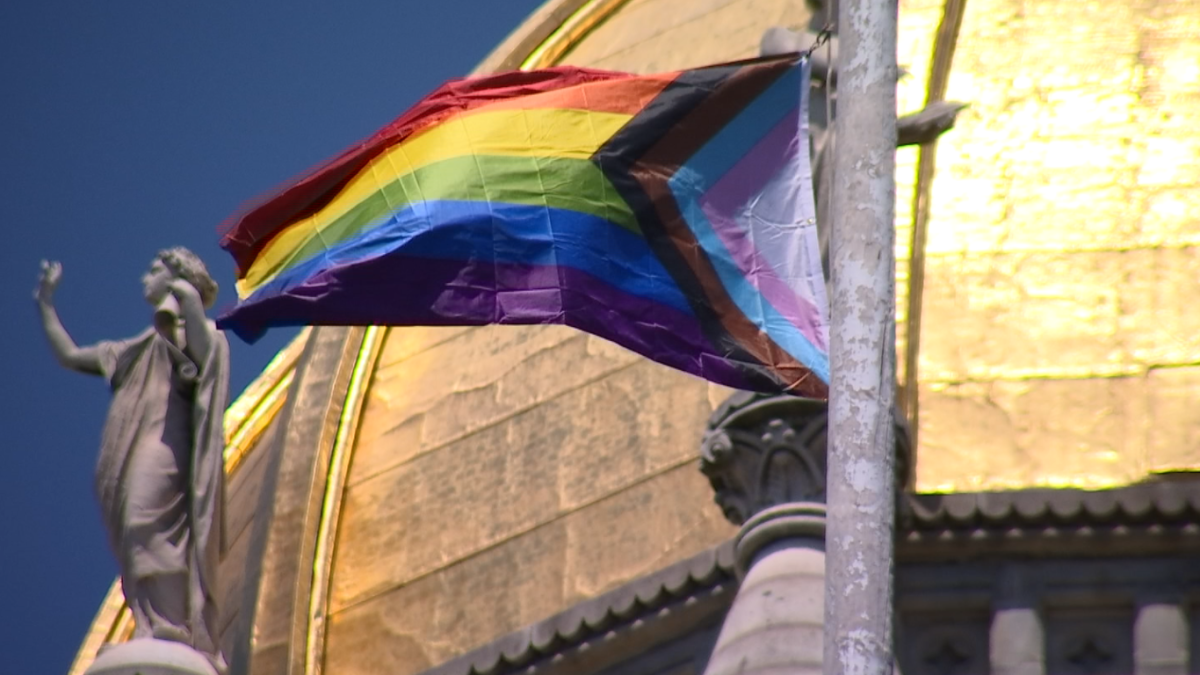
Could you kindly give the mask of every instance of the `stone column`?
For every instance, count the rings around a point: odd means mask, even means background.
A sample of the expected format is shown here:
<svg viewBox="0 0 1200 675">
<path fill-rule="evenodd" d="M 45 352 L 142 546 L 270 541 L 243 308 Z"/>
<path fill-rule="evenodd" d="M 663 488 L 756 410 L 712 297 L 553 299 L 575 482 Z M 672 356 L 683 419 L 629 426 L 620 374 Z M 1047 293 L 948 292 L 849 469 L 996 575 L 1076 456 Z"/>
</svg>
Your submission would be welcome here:
<svg viewBox="0 0 1200 675">
<path fill-rule="evenodd" d="M 1044 630 L 1033 593 L 1025 587 L 1025 579 L 1019 570 L 1010 567 L 1001 572 L 990 630 L 989 643 L 990 672 L 994 675 L 1045 675 L 1045 643 Z"/>
<path fill-rule="evenodd" d="M 996 675 L 1045 675 L 1044 650 L 1044 633 L 1040 617 L 1035 609 L 1024 607 L 1005 608 L 994 611 L 990 632 L 990 656 L 991 674 Z"/>
<path fill-rule="evenodd" d="M 1151 601 L 1141 604 L 1138 609 L 1134 626 L 1134 659 L 1136 675 L 1187 675 L 1189 664 L 1189 630 L 1187 617 L 1183 607 L 1175 603 Z"/>
<path fill-rule="evenodd" d="M 735 547 L 741 583 L 734 603 L 726 617 L 706 671 L 706 675 L 729 675 L 744 673 L 784 673 L 820 675 L 822 668 L 824 600 L 824 544 L 825 508 L 819 503 L 789 503 L 761 511 L 744 524 L 737 537 Z"/>
<path fill-rule="evenodd" d="M 704 675 L 761 674 L 820 674 L 823 666 L 825 570 L 825 473 L 827 408 L 825 402 L 793 397 L 739 393 L 731 397 L 713 416 L 703 442 L 701 469 L 715 489 L 715 499 L 731 522 L 742 526 L 735 539 L 736 562 L 740 583 L 737 595 L 725 620 Z M 906 476 L 907 436 L 901 427 L 897 473 Z"/>
</svg>

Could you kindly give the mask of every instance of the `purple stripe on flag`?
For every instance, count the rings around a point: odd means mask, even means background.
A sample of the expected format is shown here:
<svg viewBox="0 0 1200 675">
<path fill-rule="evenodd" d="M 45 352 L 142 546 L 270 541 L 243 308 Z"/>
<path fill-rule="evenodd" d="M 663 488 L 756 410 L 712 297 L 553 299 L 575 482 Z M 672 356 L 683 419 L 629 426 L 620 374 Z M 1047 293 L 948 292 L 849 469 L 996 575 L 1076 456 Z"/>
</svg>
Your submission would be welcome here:
<svg viewBox="0 0 1200 675">
<path fill-rule="evenodd" d="M 296 325 L 393 325 L 565 324 L 602 337 L 658 362 L 733 388 L 769 391 L 771 379 L 764 368 L 736 364 L 714 349 L 694 317 L 667 306 L 629 294 L 577 269 L 558 266 L 419 258 L 391 254 L 326 270 L 280 294 L 241 304 L 218 321 L 221 328 L 232 330 L 246 341 L 255 341 L 269 327 Z"/>
<path fill-rule="evenodd" d="M 756 248 L 769 242 L 753 242 L 746 228 L 735 219 L 736 214 L 782 170 L 787 167 L 795 152 L 804 150 L 797 147 L 799 108 L 786 116 L 723 176 L 700 197 L 700 205 L 715 231 L 739 268 L 771 306 L 798 329 L 816 348 L 823 350 L 827 348 L 821 330 L 822 320 L 820 311 L 810 299 L 800 294 L 783 279 L 763 251 Z M 803 184 L 797 179 L 797 190 Z"/>
</svg>

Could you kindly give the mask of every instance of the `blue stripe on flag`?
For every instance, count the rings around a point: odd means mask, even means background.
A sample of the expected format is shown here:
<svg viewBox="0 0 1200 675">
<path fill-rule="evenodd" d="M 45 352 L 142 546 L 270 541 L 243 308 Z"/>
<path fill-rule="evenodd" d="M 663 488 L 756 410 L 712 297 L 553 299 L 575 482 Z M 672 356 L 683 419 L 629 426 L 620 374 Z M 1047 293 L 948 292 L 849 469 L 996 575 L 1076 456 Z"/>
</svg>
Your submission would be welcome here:
<svg viewBox="0 0 1200 675">
<path fill-rule="evenodd" d="M 828 356 L 819 350 L 758 291 L 738 266 L 703 211 L 698 200 L 708 190 L 799 104 L 803 79 L 802 65 L 797 65 L 752 102 L 684 165 L 668 182 L 682 215 L 708 255 L 719 278 L 734 302 L 747 318 L 764 331 L 780 346 L 825 382 L 829 381 Z"/>
<path fill-rule="evenodd" d="M 623 291 L 692 315 L 690 304 L 641 236 L 595 215 L 543 206 L 467 201 L 435 201 L 414 203 L 393 214 L 361 236 L 333 246 L 307 260 L 290 267 L 246 298 L 243 303 L 255 303 L 301 284 L 321 271 L 398 251 L 413 257 L 524 264 L 567 266 L 587 273 Z"/>
</svg>

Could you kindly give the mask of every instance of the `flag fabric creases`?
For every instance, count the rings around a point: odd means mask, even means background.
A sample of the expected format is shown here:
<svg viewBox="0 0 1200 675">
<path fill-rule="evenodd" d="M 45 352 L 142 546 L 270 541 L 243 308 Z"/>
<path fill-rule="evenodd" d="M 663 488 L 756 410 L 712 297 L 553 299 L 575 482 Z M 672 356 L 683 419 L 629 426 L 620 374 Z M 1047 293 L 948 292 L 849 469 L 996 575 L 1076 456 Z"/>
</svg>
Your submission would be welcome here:
<svg viewBox="0 0 1200 675">
<path fill-rule="evenodd" d="M 816 234 L 807 131 L 808 63 L 797 55 L 739 62 L 649 76 L 567 67 L 457 80 L 443 86 L 380 132 L 234 219 L 220 242 L 237 263 L 239 303 L 217 322 L 250 342 L 271 327 L 297 325 L 400 325 L 565 324 L 611 340 L 660 363 L 736 388 L 824 397 L 829 376 L 827 304 Z"/>
</svg>

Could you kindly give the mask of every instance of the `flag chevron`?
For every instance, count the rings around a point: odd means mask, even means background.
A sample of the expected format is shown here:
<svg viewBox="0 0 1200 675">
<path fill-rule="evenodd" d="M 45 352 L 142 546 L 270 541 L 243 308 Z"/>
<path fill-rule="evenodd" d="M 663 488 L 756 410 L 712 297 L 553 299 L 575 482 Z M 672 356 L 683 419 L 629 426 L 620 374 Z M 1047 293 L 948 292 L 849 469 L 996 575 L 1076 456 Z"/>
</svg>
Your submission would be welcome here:
<svg viewBox="0 0 1200 675">
<path fill-rule="evenodd" d="M 568 68 L 451 82 L 370 139 L 240 217 L 221 242 L 237 261 L 240 303 L 218 321 L 250 341 L 272 326 L 307 324 L 424 324 L 563 323 L 597 334 L 668 365 L 733 387 L 823 396 L 828 378 L 826 305 L 815 232 L 806 131 L 807 62 L 786 56 L 648 76 Z"/>
<path fill-rule="evenodd" d="M 786 115 L 797 112 L 803 92 L 800 68 L 780 69 L 770 62 L 756 65 L 731 64 L 684 73 L 598 153 L 597 160 L 637 213 L 642 213 L 643 232 L 690 299 L 708 340 L 721 347 L 733 364 L 744 367 L 743 377 L 755 381 L 751 388 L 768 389 L 778 385 L 779 373 L 795 383 L 805 379 L 809 369 L 776 343 L 770 334 L 746 316 L 747 302 L 736 303 L 722 279 L 738 276 L 737 272 L 720 275 L 713 261 L 725 259 L 723 247 L 712 240 L 698 241 L 696 227 L 705 221 L 691 209 L 689 218 L 679 211 L 680 200 L 670 184 L 681 176 L 704 176 L 703 172 L 690 171 L 686 163 L 712 145 L 719 135 L 737 121 L 752 131 L 763 120 L 752 115 L 739 119 L 744 111 Z M 800 343 L 822 380 L 828 381 L 827 359 L 819 354 L 815 345 Z M 767 105 L 751 108 L 764 93 L 784 93 L 782 102 L 773 96 Z M 797 118 L 791 134 L 794 138 L 800 124 Z M 761 369 L 762 363 L 770 363 L 772 372 Z M 768 375 L 768 382 L 756 381 L 764 374 Z M 711 175 L 723 176 L 723 169 Z"/>
</svg>

